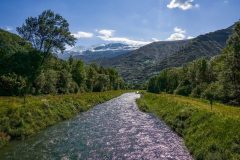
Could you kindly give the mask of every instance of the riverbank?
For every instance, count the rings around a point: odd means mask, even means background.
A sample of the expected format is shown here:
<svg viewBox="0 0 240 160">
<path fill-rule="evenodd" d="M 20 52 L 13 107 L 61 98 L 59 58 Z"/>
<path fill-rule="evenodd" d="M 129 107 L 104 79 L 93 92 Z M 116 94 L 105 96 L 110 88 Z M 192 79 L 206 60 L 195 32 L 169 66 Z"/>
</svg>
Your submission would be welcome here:
<svg viewBox="0 0 240 160">
<path fill-rule="evenodd" d="M 141 98 L 137 100 L 138 105 L 141 110 L 147 112 L 153 113 L 163 120 L 176 132 L 183 137 L 185 143 L 193 157 L 200 160 L 207 159 L 213 159 L 217 160 L 228 159 L 240 159 L 240 108 L 228 106 L 221 104 L 214 104 L 212 111 L 208 102 L 203 100 L 186 97 L 172 95 L 161 93 L 163 94 L 155 94 L 143 92 Z"/>
<path fill-rule="evenodd" d="M 96 106 L 87 112 L 80 114 L 69 120 L 57 124 L 42 131 L 38 134 L 30 137 L 23 141 L 15 141 L 0 150 L 0 159 L 9 160 L 19 160 L 34 159 L 38 160 L 59 159 L 92 159 L 96 160 L 107 159 L 145 159 L 149 160 L 156 159 L 165 160 L 169 159 L 188 160 L 193 160 L 190 155 L 181 138 L 177 135 L 162 121 L 161 121 L 155 116 L 141 112 L 134 101 L 141 96 L 133 92 L 131 93 L 127 93 L 111 100 Z"/>
<path fill-rule="evenodd" d="M 0 97 L 0 148 L 6 144 L 11 140 L 16 139 L 23 139 L 28 136 L 34 134 L 43 129 L 47 127 L 55 124 L 61 121 L 71 118 L 80 112 L 83 112 L 88 110 L 92 107 L 100 103 L 107 101 L 120 95 L 128 91 L 122 91 L 117 91 L 98 92 L 92 93 L 73 94 L 63 95 L 57 95 L 35 96 L 27 96 L 25 104 L 23 98 L 15 97 Z"/>
</svg>

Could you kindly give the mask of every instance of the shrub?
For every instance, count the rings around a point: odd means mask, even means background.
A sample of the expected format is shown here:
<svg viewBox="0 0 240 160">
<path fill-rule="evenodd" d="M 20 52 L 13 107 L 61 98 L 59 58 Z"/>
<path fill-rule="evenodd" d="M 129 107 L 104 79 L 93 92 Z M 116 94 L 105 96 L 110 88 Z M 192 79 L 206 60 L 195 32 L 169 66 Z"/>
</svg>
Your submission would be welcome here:
<svg viewBox="0 0 240 160">
<path fill-rule="evenodd" d="M 181 86 L 177 88 L 174 92 L 174 94 L 183 95 L 184 96 L 188 96 L 191 92 L 191 86 L 189 85 L 185 86 Z"/>
<path fill-rule="evenodd" d="M 10 73 L 5 75 L 0 76 L 0 94 L 3 95 L 22 95 L 25 89 L 26 89 L 27 83 L 26 79 L 21 76 L 17 75 L 14 73 Z"/>
</svg>

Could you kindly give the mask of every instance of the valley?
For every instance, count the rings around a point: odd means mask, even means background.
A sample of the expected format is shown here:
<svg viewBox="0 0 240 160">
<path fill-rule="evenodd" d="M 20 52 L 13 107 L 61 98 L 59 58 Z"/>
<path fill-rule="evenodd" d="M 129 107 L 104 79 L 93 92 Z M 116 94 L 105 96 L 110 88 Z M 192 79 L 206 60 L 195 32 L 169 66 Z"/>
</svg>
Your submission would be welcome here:
<svg viewBox="0 0 240 160">
<path fill-rule="evenodd" d="M 32 0 L 22 1 L 2 0 L 0 7 L 0 71 L 0 159 L 33 160 L 52 160 L 59 159 L 64 160 L 87 159 L 91 160 L 116 159 L 132 160 L 136 159 L 153 160 L 240 160 L 240 23 L 238 14 L 240 3 L 233 0 L 210 1 L 188 0 L 154 0 L 150 1 L 138 0 L 103 0 L 99 2 L 92 1 L 56 0 L 37 2 Z"/>
<path fill-rule="evenodd" d="M 121 48 L 116 48 L 114 52 L 113 51 L 109 53 L 109 50 L 105 49 L 105 51 L 91 53 L 90 51 L 83 54 L 85 55 L 81 55 L 81 52 L 77 53 L 73 57 L 77 59 L 80 59 L 88 63 L 96 63 L 106 67 L 113 67 L 117 69 L 126 82 L 136 84 L 142 84 L 146 82 L 149 78 L 158 74 L 162 70 L 171 67 L 178 67 L 183 65 L 196 59 L 205 57 L 208 58 L 218 55 L 225 46 L 228 38 L 232 32 L 233 26 L 224 29 L 216 31 L 187 40 L 158 42 L 154 42 L 148 45 L 141 47 L 137 49 L 132 48 L 126 51 Z"/>
</svg>

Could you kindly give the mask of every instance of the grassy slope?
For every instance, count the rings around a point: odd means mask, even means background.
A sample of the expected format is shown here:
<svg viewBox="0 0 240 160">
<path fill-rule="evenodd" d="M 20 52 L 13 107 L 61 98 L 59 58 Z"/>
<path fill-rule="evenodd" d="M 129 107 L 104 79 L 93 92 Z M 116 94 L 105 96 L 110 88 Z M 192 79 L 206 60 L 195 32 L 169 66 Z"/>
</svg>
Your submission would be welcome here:
<svg viewBox="0 0 240 160">
<path fill-rule="evenodd" d="M 86 111 L 95 105 L 111 99 L 120 95 L 127 91 L 106 91 L 108 92 L 92 93 L 75 94 L 65 95 L 59 95 L 55 96 L 51 95 L 43 96 L 33 96 L 27 97 L 25 105 L 22 98 L 14 97 L 0 97 L 0 147 L 7 143 L 9 139 L 23 138 L 29 135 L 31 135 L 46 127 L 54 124 L 60 121 L 68 119 L 72 117 L 78 113 Z"/>
<path fill-rule="evenodd" d="M 212 159 L 216 160 L 235 159 L 240 159 L 240 108 L 233 107 L 227 106 L 220 104 L 213 104 L 213 110 L 211 111 L 209 104 L 203 100 L 179 96 L 164 94 L 159 94 L 143 93 L 142 98 L 137 101 L 140 109 L 147 112 L 151 112 L 157 115 L 169 125 L 175 131 L 183 137 L 185 141 L 186 145 L 195 159 L 203 160 Z"/>
</svg>

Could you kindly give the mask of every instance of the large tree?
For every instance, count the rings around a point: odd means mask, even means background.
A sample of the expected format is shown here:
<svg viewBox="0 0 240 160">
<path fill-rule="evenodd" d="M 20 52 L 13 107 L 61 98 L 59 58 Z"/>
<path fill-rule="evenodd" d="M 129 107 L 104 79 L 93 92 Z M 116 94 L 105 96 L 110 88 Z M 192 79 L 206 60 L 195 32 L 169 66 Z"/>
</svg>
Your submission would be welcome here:
<svg viewBox="0 0 240 160">
<path fill-rule="evenodd" d="M 43 12 L 37 17 L 30 17 L 26 19 L 24 24 L 20 27 L 17 27 L 17 30 L 20 36 L 29 41 L 33 44 L 33 47 L 37 49 L 39 51 L 43 52 L 44 54 L 42 62 L 52 53 L 62 52 L 66 49 L 65 46 L 68 45 L 73 46 L 75 43 L 75 39 L 69 30 L 69 25 L 66 19 L 50 10 L 47 10 Z"/>
</svg>

